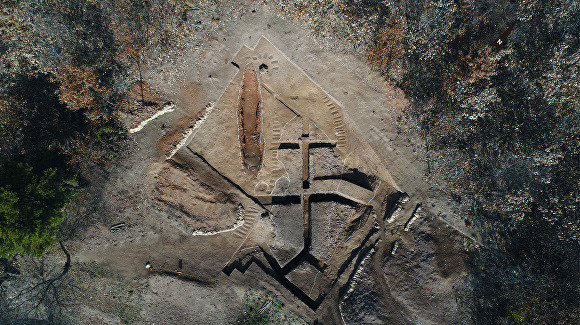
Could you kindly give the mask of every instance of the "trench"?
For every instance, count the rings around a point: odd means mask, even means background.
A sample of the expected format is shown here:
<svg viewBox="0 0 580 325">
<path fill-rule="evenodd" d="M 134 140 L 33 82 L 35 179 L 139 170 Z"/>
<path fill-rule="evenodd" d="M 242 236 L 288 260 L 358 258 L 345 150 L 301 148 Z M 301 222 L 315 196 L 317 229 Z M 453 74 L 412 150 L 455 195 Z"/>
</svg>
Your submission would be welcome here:
<svg viewBox="0 0 580 325">
<path fill-rule="evenodd" d="M 373 188 L 370 180 L 367 174 L 363 173 L 356 169 L 355 169 L 350 172 L 346 173 L 342 173 L 341 175 L 337 175 L 319 176 L 314 178 L 314 180 L 322 180 L 337 179 L 351 183 L 368 190 L 373 192 Z"/>
<path fill-rule="evenodd" d="M 347 204 L 353 206 L 359 206 L 357 203 L 335 194 L 312 194 L 310 195 L 305 195 L 303 203 L 304 209 L 304 248 L 291 260 L 282 267 L 274 256 L 260 246 L 260 249 L 267 263 L 267 264 L 255 256 L 251 256 L 247 262 L 243 263 L 241 258 L 237 259 L 225 266 L 222 270 L 228 276 L 236 269 L 244 274 L 253 263 L 260 267 L 265 273 L 269 275 L 314 311 L 316 311 L 324 299 L 326 294 L 322 293 L 314 300 L 304 291 L 289 280 L 286 276 L 295 269 L 303 262 L 307 262 L 320 272 L 324 272 L 329 265 L 313 256 L 310 252 L 311 244 L 310 213 L 310 202 L 334 201 Z M 332 285 L 334 286 L 338 280 L 347 269 L 350 264 L 354 262 L 358 264 L 353 268 L 355 269 L 362 259 L 356 257 L 360 255 L 361 251 L 366 251 L 369 241 L 378 230 L 376 227 L 373 227 L 358 246 L 349 253 L 347 259 L 340 264 L 338 268 L 337 277 L 333 280 Z M 360 220 L 361 224 L 367 221 L 372 208 L 368 207 L 361 213 Z M 358 228 L 352 231 L 354 233 Z"/>
<path fill-rule="evenodd" d="M 300 149 L 299 143 L 285 142 L 283 142 L 279 144 L 279 148 L 277 149 Z"/>
<path fill-rule="evenodd" d="M 239 98 L 237 105 L 238 125 L 238 133 L 242 155 L 242 162 L 244 167 L 250 174 L 255 176 L 259 171 L 263 162 L 264 144 L 262 136 L 262 111 L 263 105 L 260 90 L 260 85 L 256 69 L 252 64 L 248 64 L 244 69 Z"/>
</svg>

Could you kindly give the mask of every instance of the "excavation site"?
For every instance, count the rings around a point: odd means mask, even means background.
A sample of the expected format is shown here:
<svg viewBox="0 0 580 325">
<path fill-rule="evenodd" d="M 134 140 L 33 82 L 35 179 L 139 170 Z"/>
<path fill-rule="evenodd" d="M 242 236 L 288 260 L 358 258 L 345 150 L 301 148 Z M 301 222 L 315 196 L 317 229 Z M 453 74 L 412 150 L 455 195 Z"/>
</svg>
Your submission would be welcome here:
<svg viewBox="0 0 580 325">
<path fill-rule="evenodd" d="M 0 15 L 0 324 L 162 324 L 407 325 L 580 324 L 580 185 L 579 1 L 415 0 L 1 0 Z"/>
<path fill-rule="evenodd" d="M 284 299 L 307 307 L 309 315 L 340 315 L 338 302 L 346 295 L 361 271 L 363 261 L 371 255 L 396 253 L 392 248 L 403 231 L 408 231 L 418 216 L 420 204 L 399 188 L 381 159 L 359 134 L 345 115 L 343 106 L 266 38 L 262 36 L 241 46 L 227 64 L 232 77 L 217 100 L 207 105 L 190 124 L 179 143 L 170 147 L 154 178 L 156 183 L 153 193 L 161 210 L 170 215 L 176 226 L 192 236 L 189 240 L 199 247 L 217 245 L 219 252 L 214 252 L 210 263 L 203 262 L 203 269 L 212 268 L 213 277 L 249 283 L 264 283 L 281 294 Z M 168 261 L 152 259 L 149 263 L 163 265 Z"/>
<path fill-rule="evenodd" d="M 218 95 L 194 115 L 182 117 L 173 129 L 162 137 L 156 147 L 164 158 L 148 168 L 154 184 L 151 198 L 161 215 L 166 217 L 181 234 L 171 250 L 161 249 L 147 259 L 149 272 L 218 287 L 225 283 L 265 288 L 292 311 L 310 319 L 333 318 L 332 323 L 353 317 L 363 305 L 353 304 L 356 286 L 374 285 L 373 298 L 388 301 L 388 286 L 380 280 L 387 261 L 396 257 L 398 247 L 412 238 L 410 234 L 416 223 L 425 223 L 425 216 L 421 215 L 422 200 L 402 190 L 391 175 L 387 161 L 400 165 L 396 159 L 380 156 L 358 131 L 356 110 L 365 109 L 366 102 L 347 101 L 354 111 L 353 120 L 346 116 L 344 106 L 270 41 L 266 35 L 246 38 L 229 57 L 224 57 L 221 75 L 213 71 L 209 80 Z M 381 302 L 367 318 L 376 321 L 403 319 L 397 312 L 385 318 L 380 313 L 393 307 Z M 432 221 L 443 225 L 459 236 L 471 236 L 466 230 L 441 217 Z M 370 272 L 370 278 L 360 278 L 364 272 Z M 376 261 L 376 269 L 369 269 L 372 260 Z M 264 300 L 262 308 L 267 309 L 268 300 Z"/>
<path fill-rule="evenodd" d="M 232 65 L 240 68 L 214 106 L 211 113 L 192 137 L 167 160 L 168 166 L 158 177 L 166 183 L 169 173 L 190 169 L 197 175 L 205 168 L 214 172 L 214 177 L 231 184 L 246 202 L 233 198 L 219 200 L 219 194 L 207 199 L 202 211 L 209 209 L 208 217 L 200 214 L 201 201 L 195 213 L 191 207 L 192 199 L 202 195 L 193 185 L 186 187 L 188 198 L 183 203 L 175 191 L 173 196 L 167 192 L 168 183 L 159 188 L 159 200 L 183 215 L 182 222 L 188 225 L 198 224 L 192 231 L 225 229 L 225 226 L 211 225 L 211 214 L 219 213 L 221 220 L 234 220 L 237 208 L 244 222 L 223 234 L 230 248 L 222 247 L 232 255 L 221 270 L 229 276 L 234 272 L 244 273 L 254 265 L 315 312 L 328 295 L 342 294 L 362 258 L 379 240 L 379 228 L 386 216 L 386 211 L 393 210 L 396 200 L 387 199 L 403 195 L 369 146 L 360 140 L 348 126 L 340 105 L 265 38 L 261 37 L 253 48 L 243 46 L 231 61 Z M 190 175 L 183 174 L 180 183 L 186 182 Z M 199 177 L 199 182 L 217 182 Z"/>
</svg>

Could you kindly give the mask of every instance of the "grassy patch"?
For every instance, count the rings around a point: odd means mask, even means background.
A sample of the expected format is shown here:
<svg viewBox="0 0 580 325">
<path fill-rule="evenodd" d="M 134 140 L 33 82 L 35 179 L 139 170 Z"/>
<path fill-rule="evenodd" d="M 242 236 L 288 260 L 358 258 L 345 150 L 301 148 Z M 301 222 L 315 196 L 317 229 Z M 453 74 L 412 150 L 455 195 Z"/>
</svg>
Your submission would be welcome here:
<svg viewBox="0 0 580 325">
<path fill-rule="evenodd" d="M 242 302 L 242 307 L 239 315 L 235 324 L 251 325 L 272 324 L 307 324 L 304 320 L 298 317 L 285 308 L 284 304 L 273 296 L 261 290 L 253 289 L 248 289 L 246 292 Z"/>
</svg>

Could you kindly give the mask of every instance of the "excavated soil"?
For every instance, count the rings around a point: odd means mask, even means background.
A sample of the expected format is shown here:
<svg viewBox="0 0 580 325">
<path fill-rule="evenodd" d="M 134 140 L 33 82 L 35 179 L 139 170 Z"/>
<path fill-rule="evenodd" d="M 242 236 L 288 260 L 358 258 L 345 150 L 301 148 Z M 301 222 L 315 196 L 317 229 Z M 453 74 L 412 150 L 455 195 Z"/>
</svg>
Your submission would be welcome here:
<svg viewBox="0 0 580 325">
<path fill-rule="evenodd" d="M 454 297 L 451 290 L 462 269 L 457 247 L 445 250 L 450 228 L 439 234 L 440 221 L 433 229 L 418 221 L 400 240 L 399 254 L 390 259 L 384 252 L 395 234 L 375 225 L 392 207 L 385 196 L 400 191 L 395 182 L 411 195 L 421 195 L 427 209 L 435 199 L 424 192 L 424 167 L 420 158 L 389 122 L 402 102 L 378 75 L 368 74 L 366 65 L 346 55 L 326 53 L 292 24 L 280 20 L 265 9 L 260 9 L 236 22 L 235 29 L 218 32 L 210 46 L 205 46 L 199 59 L 192 59 L 182 66 L 168 63 L 162 66 L 182 74 L 184 82 L 170 83 L 152 73 L 159 89 L 171 88 L 169 99 L 175 103 L 177 112 L 165 115 L 136 134 L 136 153 L 107 184 L 104 199 L 115 208 L 130 196 L 119 191 L 133 193 L 137 213 L 114 209 L 115 222 L 128 222 L 127 232 L 109 233 L 109 222 L 87 230 L 87 237 L 99 237 L 93 241 L 85 240 L 78 250 L 80 259 L 99 263 L 131 279 L 146 278 L 150 281 L 141 310 L 144 323 L 159 321 L 166 324 L 201 323 L 232 323 L 236 316 L 240 294 L 247 287 L 261 287 L 281 298 L 290 310 L 310 321 L 338 324 L 341 318 L 337 303 L 347 287 L 350 274 L 371 247 L 379 246 L 371 262 L 363 264 L 373 280 L 354 293 L 351 306 L 341 309 L 349 323 L 373 323 L 373 316 L 358 318 L 356 314 L 395 315 L 392 324 L 403 323 L 402 319 L 428 323 L 436 317 L 432 313 L 452 312 Z M 292 98 L 294 89 L 273 79 L 276 63 L 264 55 L 271 70 L 258 78 L 256 71 L 242 67 L 244 82 L 240 90 L 240 74 L 230 62 L 241 46 L 254 46 L 261 35 L 267 35 L 285 54 L 275 59 L 296 61 L 306 75 L 298 76 L 301 69 L 282 65 L 278 73 L 295 72 L 300 97 Z M 165 156 L 202 114 L 203 107 L 210 102 L 219 102 L 223 89 L 227 89 L 235 77 L 234 95 L 223 108 L 217 105 L 200 132 L 170 160 L 165 161 Z M 183 272 L 219 281 L 215 286 L 181 285 L 179 280 L 147 275 L 144 265 L 145 261 L 171 269 L 177 268 L 178 260 L 183 260 Z M 219 231 L 231 228 L 236 223 L 241 209 L 245 224 L 232 231 L 210 236 L 190 236 L 193 230 Z M 441 294 L 441 312 L 422 302 L 424 293 L 437 291 Z M 364 292 L 373 287 L 382 305 L 366 312 Z M 261 204 L 266 194 L 281 195 L 293 192 L 286 203 Z M 263 100 L 273 106 L 265 108 L 264 133 L 261 113 L 260 80 L 275 92 L 263 91 Z M 236 140 L 239 134 L 247 174 L 265 178 L 261 183 L 244 173 Z M 367 200 L 380 218 L 359 217 Z M 286 124 L 296 113 L 282 105 L 281 99 L 312 120 L 308 122 L 299 117 Z M 433 271 L 417 275 L 406 267 L 415 263 Z M 301 158 L 302 145 L 315 140 L 325 141 L 317 146 L 310 142 L 310 150 Z M 377 166 L 385 166 L 394 172 L 394 180 Z M 441 323 L 452 324 L 457 318 L 444 317 Z M 306 246 L 310 248 L 292 262 L 292 258 Z M 428 233 L 437 233 L 436 240 L 426 241 Z M 273 154 L 272 143 L 279 145 L 277 158 Z M 170 131 L 158 128 L 163 124 L 171 125 Z M 180 220 L 177 229 L 168 219 Z M 321 86 L 333 99 L 316 89 Z M 268 152 L 264 147 L 262 137 L 267 138 Z M 301 162 L 305 156 L 310 161 L 303 166 Z M 310 110 L 310 104 L 324 108 Z M 320 84 L 310 84 L 309 76 Z M 433 273 L 439 277 L 430 283 Z M 195 58 L 189 51 L 184 57 Z M 292 142 L 283 149 L 284 141 Z M 419 244 L 411 246 L 416 237 Z M 285 172 L 277 160 L 286 166 Z M 414 286 L 422 281 L 426 286 Z"/>
<path fill-rule="evenodd" d="M 310 176 L 314 178 L 322 177 L 330 175 L 340 175 L 343 168 L 342 161 L 340 157 L 333 148 L 327 147 L 322 147 L 320 148 L 311 148 L 310 151 L 311 158 L 309 162 Z"/>
<path fill-rule="evenodd" d="M 372 250 L 363 260 L 353 278 L 346 293 L 342 298 L 340 302 L 340 309 L 343 320 L 345 324 L 391 324 L 390 318 L 381 301 L 380 284 L 378 284 L 376 278 L 373 274 L 371 267 L 372 260 L 375 256 L 376 251 Z"/>
<path fill-rule="evenodd" d="M 155 190 L 157 194 L 157 200 L 173 210 L 174 210 L 173 216 L 182 222 L 186 229 L 190 230 L 219 231 L 230 228 L 236 221 L 240 212 L 240 204 L 236 201 L 235 197 L 225 192 L 217 190 L 198 178 L 194 171 L 186 166 L 182 166 L 175 163 L 166 163 L 162 170 L 158 175 Z"/>
<path fill-rule="evenodd" d="M 301 179 L 302 175 L 302 160 L 302 154 L 300 150 L 286 149 L 282 150 L 278 150 L 277 159 L 283 164 L 288 176 L 290 180 L 297 180 Z M 298 194 L 300 191 L 302 186 L 301 182 L 293 181 L 286 188 L 284 182 L 280 182 L 281 186 L 277 186 L 276 190 L 274 194 Z"/>
<path fill-rule="evenodd" d="M 207 108 L 207 106 L 200 105 L 199 85 L 193 82 L 189 82 L 184 84 L 175 101 L 175 105 L 179 108 L 183 108 L 185 113 L 175 122 L 163 129 L 163 135 L 156 145 L 158 151 L 160 155 L 165 156 L 182 140 L 188 130 L 192 128 L 197 120 L 201 117 Z"/>
<path fill-rule="evenodd" d="M 277 205 L 272 207 L 271 211 L 273 215 L 272 219 L 276 226 L 276 237 L 272 249 L 277 259 L 281 265 L 285 264 L 299 253 L 304 248 L 304 240 L 303 235 L 304 229 L 303 224 L 302 205 L 298 204 L 288 204 L 284 205 Z"/>
<path fill-rule="evenodd" d="M 347 228 L 350 226 L 349 221 L 355 217 L 358 211 L 358 208 L 336 202 L 313 202 L 311 205 L 311 225 L 312 243 L 311 254 L 321 260 L 327 260 L 331 258 L 337 245 L 345 241 L 348 237 Z"/>
<path fill-rule="evenodd" d="M 260 169 L 262 163 L 264 146 L 262 136 L 262 101 L 260 91 L 260 86 L 256 70 L 252 64 L 248 64 L 245 69 L 241 86 L 238 107 L 238 124 L 240 141 L 244 166 L 251 174 L 256 175 Z"/>
</svg>

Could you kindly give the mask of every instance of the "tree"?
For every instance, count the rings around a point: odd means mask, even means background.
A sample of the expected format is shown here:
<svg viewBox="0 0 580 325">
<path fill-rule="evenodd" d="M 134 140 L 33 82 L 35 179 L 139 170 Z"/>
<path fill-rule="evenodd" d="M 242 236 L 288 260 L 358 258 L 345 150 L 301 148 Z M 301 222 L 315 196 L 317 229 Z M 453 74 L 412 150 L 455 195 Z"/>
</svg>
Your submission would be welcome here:
<svg viewBox="0 0 580 325">
<path fill-rule="evenodd" d="M 17 254 L 9 261 L 4 261 L 4 269 L 8 264 L 19 276 L 10 275 L 4 278 L 0 278 L 0 285 L 4 279 L 9 281 L 9 285 L 0 289 L 0 324 L 57 324 L 66 323 L 62 320 L 66 318 L 64 312 L 71 302 L 67 294 L 68 289 L 80 290 L 73 282 L 68 273 L 71 267 L 71 257 L 63 243 L 59 241 L 60 249 L 66 258 L 64 262 L 60 259 L 56 259 L 49 252 L 40 257 L 34 257 Z"/>
<path fill-rule="evenodd" d="M 62 209 L 73 195 L 72 191 L 64 187 L 56 168 L 49 168 L 38 174 L 27 164 L 3 157 L 0 161 L 0 257 L 8 257 L 17 252 L 29 255 L 41 255 L 55 239 L 58 227 L 64 217 Z"/>
</svg>

